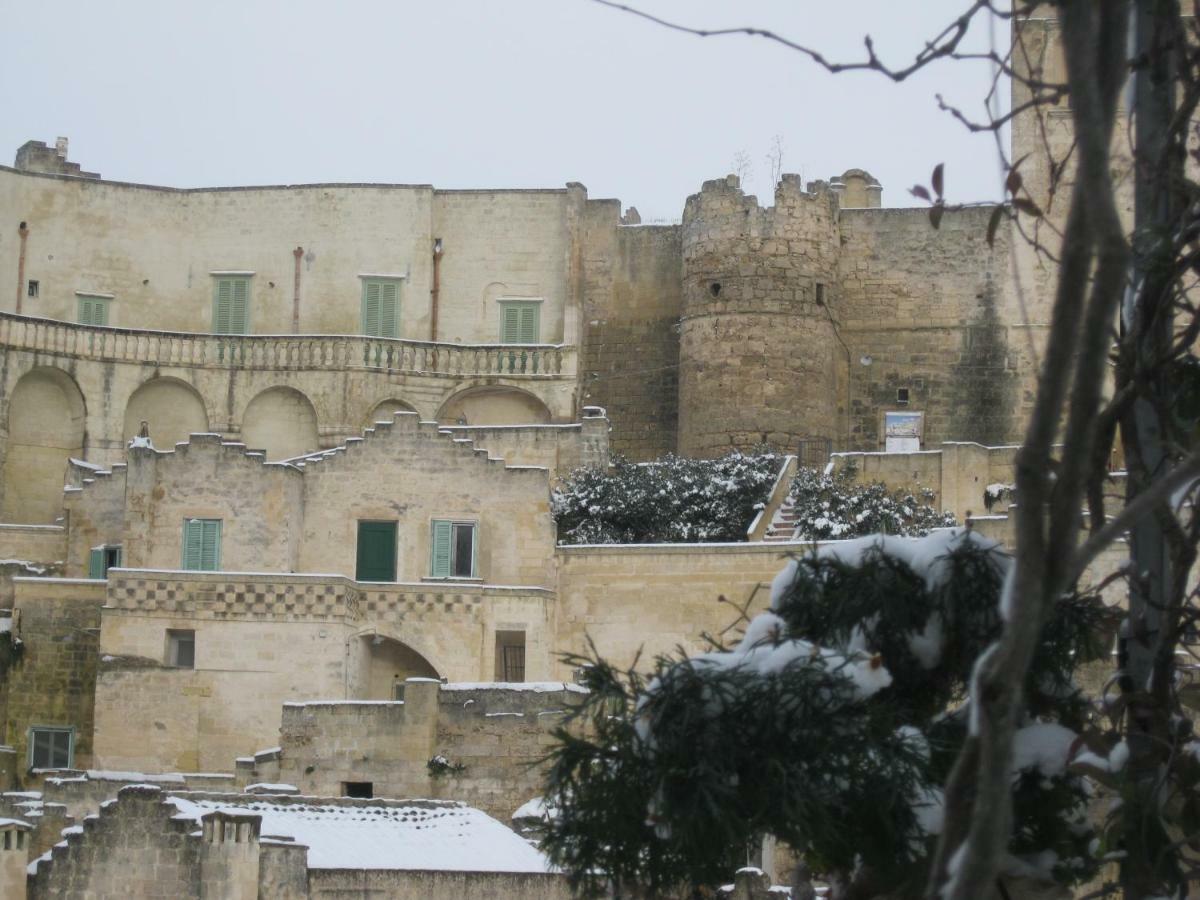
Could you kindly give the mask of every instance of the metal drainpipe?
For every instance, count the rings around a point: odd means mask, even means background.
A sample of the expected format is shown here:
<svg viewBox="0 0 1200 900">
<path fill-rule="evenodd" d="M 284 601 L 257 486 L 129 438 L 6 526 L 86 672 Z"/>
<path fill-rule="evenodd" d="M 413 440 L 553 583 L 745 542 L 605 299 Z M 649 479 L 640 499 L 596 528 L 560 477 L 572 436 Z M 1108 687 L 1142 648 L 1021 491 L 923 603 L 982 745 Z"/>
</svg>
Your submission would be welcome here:
<svg viewBox="0 0 1200 900">
<path fill-rule="evenodd" d="M 431 326 L 431 341 L 437 342 L 438 338 L 438 312 L 440 289 L 440 263 L 443 253 L 443 244 L 441 238 L 434 238 L 432 254 L 433 264 L 432 277 L 430 318 Z"/>
<path fill-rule="evenodd" d="M 294 258 L 294 280 L 293 303 L 292 328 L 294 334 L 299 334 L 300 316 L 301 278 L 301 261 L 304 252 L 302 246 L 297 246 L 293 252 Z"/>
<path fill-rule="evenodd" d="M 16 314 L 21 314 L 25 287 L 25 274 L 26 246 L 29 230 L 25 221 L 21 221 L 18 230 L 20 242 L 18 265 L 17 289 L 15 309 Z"/>
</svg>

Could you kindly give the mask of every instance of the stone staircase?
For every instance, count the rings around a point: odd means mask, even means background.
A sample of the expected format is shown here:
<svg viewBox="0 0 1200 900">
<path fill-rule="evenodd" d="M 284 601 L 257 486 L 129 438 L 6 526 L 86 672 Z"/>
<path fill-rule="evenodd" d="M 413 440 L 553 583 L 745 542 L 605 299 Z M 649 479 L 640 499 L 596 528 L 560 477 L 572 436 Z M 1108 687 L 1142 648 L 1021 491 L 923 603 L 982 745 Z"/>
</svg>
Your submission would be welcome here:
<svg viewBox="0 0 1200 900">
<path fill-rule="evenodd" d="M 795 540 L 796 515 L 792 499 L 788 497 L 782 503 L 773 517 L 762 539 L 766 542 L 789 542 Z"/>
</svg>

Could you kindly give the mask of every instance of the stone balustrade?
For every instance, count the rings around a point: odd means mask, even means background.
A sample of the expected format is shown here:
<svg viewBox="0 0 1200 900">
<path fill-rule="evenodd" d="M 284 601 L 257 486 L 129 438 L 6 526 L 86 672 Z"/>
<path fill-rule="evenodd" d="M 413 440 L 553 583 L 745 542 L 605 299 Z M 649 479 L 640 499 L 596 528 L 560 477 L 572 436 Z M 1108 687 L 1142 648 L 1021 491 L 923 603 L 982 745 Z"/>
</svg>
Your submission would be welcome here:
<svg viewBox="0 0 1200 900">
<path fill-rule="evenodd" d="M 365 370 L 458 377 L 495 376 L 523 378 L 572 378 L 576 371 L 576 347 L 565 345 L 456 344 L 350 335 L 222 335 L 91 326 L 0 312 L 0 346 L 9 352 L 18 350 L 110 362 L 151 363 L 156 365 L 219 369 L 282 370 Z"/>
</svg>

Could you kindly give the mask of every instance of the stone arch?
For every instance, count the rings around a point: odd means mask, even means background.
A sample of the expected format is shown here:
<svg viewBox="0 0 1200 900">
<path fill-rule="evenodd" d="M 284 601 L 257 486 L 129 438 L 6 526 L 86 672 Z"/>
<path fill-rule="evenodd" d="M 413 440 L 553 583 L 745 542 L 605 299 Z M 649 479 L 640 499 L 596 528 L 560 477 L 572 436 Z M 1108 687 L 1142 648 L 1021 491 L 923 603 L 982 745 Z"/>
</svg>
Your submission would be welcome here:
<svg viewBox="0 0 1200 900">
<path fill-rule="evenodd" d="M 203 399 L 193 386 L 179 379 L 168 377 L 157 377 L 145 382 L 136 389 L 127 402 L 122 437 L 126 441 L 138 433 L 142 421 L 147 421 L 152 442 L 159 449 L 167 450 L 180 442 L 187 441 L 190 434 L 209 431 L 209 419 Z"/>
<path fill-rule="evenodd" d="M 248 403 L 242 418 L 241 432 L 242 440 L 249 449 L 266 450 L 266 461 L 276 461 L 296 457 L 319 449 L 319 435 L 315 408 L 307 396 L 294 388 L 279 386 L 262 391 Z"/>
<path fill-rule="evenodd" d="M 476 426 L 547 424 L 551 422 L 551 413 L 541 399 L 521 389 L 502 386 L 473 387 L 462 391 L 446 400 L 438 414 L 438 421 L 444 425 L 462 424 Z"/>
<path fill-rule="evenodd" d="M 360 660 L 359 699 L 388 700 L 394 698 L 394 685 L 412 677 L 440 678 L 438 671 L 427 658 L 410 644 L 389 634 L 373 631 L 360 635 Z"/>
<path fill-rule="evenodd" d="M 18 379 L 8 399 L 7 418 L 7 448 L 3 470 L 4 496 L 2 515 L 4 521 L 42 524 L 54 521 L 61 514 L 64 477 L 68 457 L 82 457 L 86 439 L 86 407 L 83 395 L 73 378 L 65 371 L 51 367 L 36 367 Z"/>
<path fill-rule="evenodd" d="M 382 400 L 374 406 L 362 425 L 367 429 L 380 421 L 391 421 L 397 412 L 418 412 L 417 408 L 406 402 L 395 398 Z"/>
</svg>

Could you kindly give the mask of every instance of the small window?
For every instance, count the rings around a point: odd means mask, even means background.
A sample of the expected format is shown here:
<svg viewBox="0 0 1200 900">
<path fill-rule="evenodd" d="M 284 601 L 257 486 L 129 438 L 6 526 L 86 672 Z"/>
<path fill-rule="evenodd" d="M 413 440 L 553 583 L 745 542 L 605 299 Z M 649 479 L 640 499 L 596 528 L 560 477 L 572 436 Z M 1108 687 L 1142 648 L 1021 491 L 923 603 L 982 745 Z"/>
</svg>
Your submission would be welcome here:
<svg viewBox="0 0 1200 900">
<path fill-rule="evenodd" d="M 362 331 L 363 335 L 393 338 L 399 337 L 400 294 L 400 279 L 363 279 L 362 288 Z"/>
<path fill-rule="evenodd" d="M 71 768 L 73 761 L 73 743 L 74 729 L 69 727 L 48 727 L 34 726 L 29 729 L 28 756 L 30 769 L 64 769 Z"/>
<path fill-rule="evenodd" d="M 111 298 L 95 295 L 77 294 L 77 323 L 86 325 L 105 326 L 109 324 L 109 304 Z"/>
<path fill-rule="evenodd" d="M 107 577 L 107 571 L 111 568 L 120 567 L 122 563 L 122 547 L 118 546 L 101 546 L 91 549 L 89 557 L 89 572 L 88 577 L 92 579 L 103 579 Z"/>
<path fill-rule="evenodd" d="M 220 553 L 222 522 L 217 519 L 189 519 L 184 522 L 183 535 L 182 568 L 186 570 L 199 571 L 217 571 L 220 566 Z"/>
<path fill-rule="evenodd" d="M 182 630 L 168 629 L 167 634 L 167 646 L 166 663 L 169 667 L 188 669 L 195 669 L 195 630 Z"/>
<path fill-rule="evenodd" d="M 817 305 L 825 305 L 825 284 L 819 282 L 815 284 L 815 301 Z"/>
<path fill-rule="evenodd" d="M 213 324 L 212 329 L 214 334 L 248 334 L 248 312 L 250 285 L 250 276 L 245 275 L 233 276 L 214 276 Z"/>
<path fill-rule="evenodd" d="M 435 520 L 432 525 L 431 576 L 437 578 L 470 578 L 475 576 L 475 542 L 476 524 L 472 522 L 457 522 L 442 520 Z"/>
<path fill-rule="evenodd" d="M 520 301 L 501 301 L 501 317 L 500 340 L 506 344 L 535 344 L 540 342 L 540 302 Z"/>
<path fill-rule="evenodd" d="M 495 677 L 497 681 L 506 682 L 523 682 L 525 678 L 525 631 L 496 631 L 496 654 Z"/>
<path fill-rule="evenodd" d="M 897 405 L 907 405 L 909 402 L 909 388 L 897 388 Z"/>
<path fill-rule="evenodd" d="M 350 798 L 371 799 L 373 795 L 373 782 L 342 782 L 342 796 Z"/>
<path fill-rule="evenodd" d="M 31 298 L 38 298 L 40 286 L 39 281 L 30 279 L 27 284 L 27 296 Z"/>
</svg>

